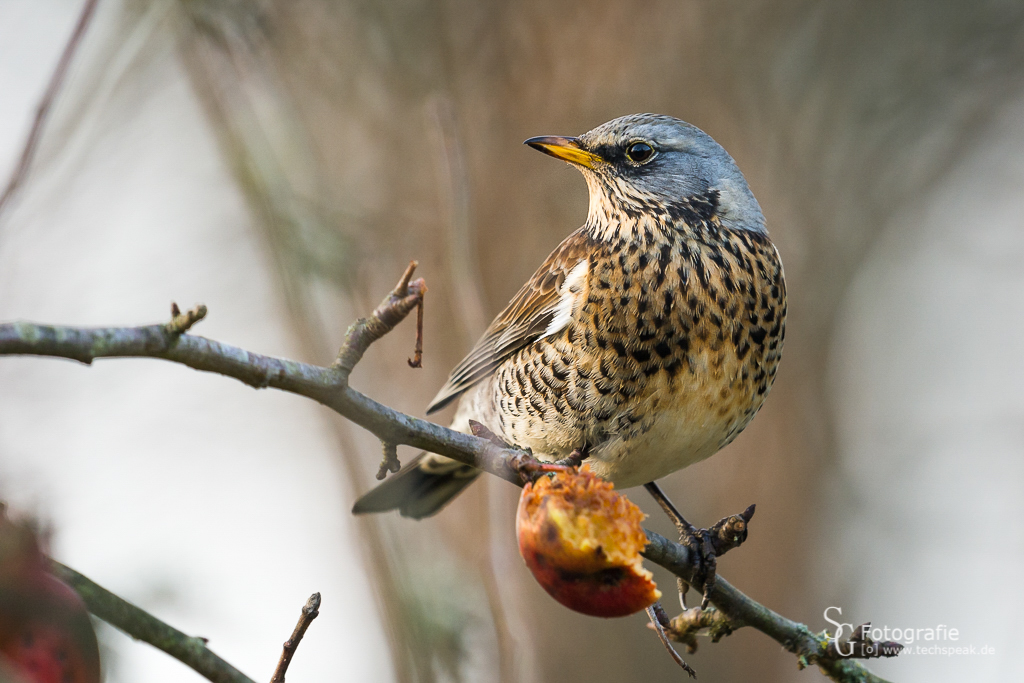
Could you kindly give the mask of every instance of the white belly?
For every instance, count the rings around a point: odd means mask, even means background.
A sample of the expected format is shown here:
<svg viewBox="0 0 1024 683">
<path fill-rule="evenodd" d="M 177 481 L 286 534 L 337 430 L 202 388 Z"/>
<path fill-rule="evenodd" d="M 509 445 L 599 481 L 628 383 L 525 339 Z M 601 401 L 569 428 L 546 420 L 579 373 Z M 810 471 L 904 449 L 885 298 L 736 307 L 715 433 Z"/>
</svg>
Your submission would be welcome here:
<svg viewBox="0 0 1024 683">
<path fill-rule="evenodd" d="M 588 460 L 595 473 L 613 482 L 619 488 L 641 485 L 658 479 L 709 457 L 726 445 L 749 423 L 764 397 L 755 395 L 734 383 L 726 392 L 695 383 L 681 392 L 678 386 L 669 401 L 653 401 L 654 420 L 650 429 L 644 433 L 627 438 L 614 436 L 592 451 Z"/>
</svg>

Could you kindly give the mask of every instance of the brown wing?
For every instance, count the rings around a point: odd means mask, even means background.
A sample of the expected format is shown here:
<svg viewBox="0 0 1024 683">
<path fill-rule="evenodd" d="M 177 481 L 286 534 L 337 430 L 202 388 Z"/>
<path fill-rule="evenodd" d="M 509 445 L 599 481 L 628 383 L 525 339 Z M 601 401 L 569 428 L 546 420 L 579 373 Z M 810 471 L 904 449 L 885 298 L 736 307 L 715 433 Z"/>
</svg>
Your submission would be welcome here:
<svg viewBox="0 0 1024 683">
<path fill-rule="evenodd" d="M 572 269 L 592 253 L 595 244 L 584 228 L 580 228 L 561 243 L 492 323 L 468 355 L 452 371 L 447 382 L 427 408 L 428 414 L 443 408 L 492 372 L 498 365 L 518 351 L 543 336 L 557 313 L 562 285 Z"/>
</svg>

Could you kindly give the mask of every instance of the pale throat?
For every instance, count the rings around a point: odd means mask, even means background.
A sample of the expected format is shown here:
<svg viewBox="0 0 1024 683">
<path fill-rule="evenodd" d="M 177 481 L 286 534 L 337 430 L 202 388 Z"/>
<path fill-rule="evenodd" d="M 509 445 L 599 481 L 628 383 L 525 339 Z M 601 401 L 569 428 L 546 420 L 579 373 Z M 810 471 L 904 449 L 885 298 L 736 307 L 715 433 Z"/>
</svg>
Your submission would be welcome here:
<svg viewBox="0 0 1024 683">
<path fill-rule="evenodd" d="M 594 238 L 609 242 L 634 241 L 644 244 L 663 230 L 657 219 L 639 199 L 635 191 L 619 178 L 602 178 L 590 171 L 584 171 L 589 191 L 589 205 L 586 226 L 588 231 Z"/>
</svg>

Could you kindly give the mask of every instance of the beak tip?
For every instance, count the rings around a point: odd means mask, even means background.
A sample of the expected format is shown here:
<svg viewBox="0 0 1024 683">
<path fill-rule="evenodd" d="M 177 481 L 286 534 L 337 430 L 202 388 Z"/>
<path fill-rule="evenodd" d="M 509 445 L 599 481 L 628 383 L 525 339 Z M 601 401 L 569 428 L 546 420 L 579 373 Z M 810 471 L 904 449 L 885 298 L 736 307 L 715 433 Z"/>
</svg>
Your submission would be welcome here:
<svg viewBox="0 0 1024 683">
<path fill-rule="evenodd" d="M 550 136 L 540 136 L 527 139 L 523 142 L 534 149 L 553 157 L 581 166 L 594 169 L 601 159 L 592 153 L 581 148 L 579 140 L 572 137 Z"/>
</svg>

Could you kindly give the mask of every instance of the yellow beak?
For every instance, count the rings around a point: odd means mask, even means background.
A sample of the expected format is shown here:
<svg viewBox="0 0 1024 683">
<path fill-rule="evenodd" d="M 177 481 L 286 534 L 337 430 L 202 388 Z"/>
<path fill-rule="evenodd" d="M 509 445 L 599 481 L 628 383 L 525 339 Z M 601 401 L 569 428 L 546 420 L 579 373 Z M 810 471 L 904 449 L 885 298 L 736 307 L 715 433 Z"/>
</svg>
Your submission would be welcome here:
<svg viewBox="0 0 1024 683">
<path fill-rule="evenodd" d="M 598 165 L 605 163 L 600 157 L 581 148 L 576 138 L 555 136 L 542 136 L 528 139 L 524 143 L 539 151 L 574 164 L 591 169 L 596 169 Z"/>
</svg>

